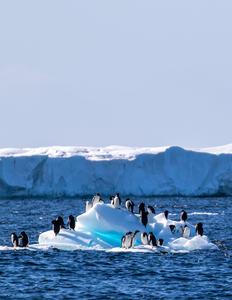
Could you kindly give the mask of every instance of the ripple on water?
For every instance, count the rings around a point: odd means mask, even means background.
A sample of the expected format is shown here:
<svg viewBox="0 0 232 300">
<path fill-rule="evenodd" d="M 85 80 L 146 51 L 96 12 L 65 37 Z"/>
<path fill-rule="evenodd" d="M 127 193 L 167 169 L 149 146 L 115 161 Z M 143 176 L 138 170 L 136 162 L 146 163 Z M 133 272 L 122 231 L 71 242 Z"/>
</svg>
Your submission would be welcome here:
<svg viewBox="0 0 232 300">
<path fill-rule="evenodd" d="M 219 247 L 221 251 L 195 251 L 188 253 L 177 254 L 143 253 L 118 253 L 99 251 L 64 251 L 53 249 L 45 251 L 8 251 L 1 251 L 0 266 L 0 273 L 1 299 L 78 299 L 166 299 L 224 299 L 232 297 L 231 291 L 232 279 L 231 255 L 232 251 L 232 240 L 231 219 L 232 215 L 231 198 L 152 198 L 143 200 L 147 203 L 156 205 L 157 213 L 167 209 L 178 219 L 181 208 L 188 210 L 190 223 L 203 222 L 207 234 Z M 84 205 L 83 201 L 76 199 L 53 199 L 19 200 L 1 200 L 0 212 L 0 245 L 9 245 L 10 233 L 14 231 L 19 232 L 23 230 L 29 233 L 30 243 L 36 243 L 40 232 L 50 229 L 51 219 L 61 214 L 66 218 L 70 214 L 77 215 L 83 211 Z"/>
</svg>

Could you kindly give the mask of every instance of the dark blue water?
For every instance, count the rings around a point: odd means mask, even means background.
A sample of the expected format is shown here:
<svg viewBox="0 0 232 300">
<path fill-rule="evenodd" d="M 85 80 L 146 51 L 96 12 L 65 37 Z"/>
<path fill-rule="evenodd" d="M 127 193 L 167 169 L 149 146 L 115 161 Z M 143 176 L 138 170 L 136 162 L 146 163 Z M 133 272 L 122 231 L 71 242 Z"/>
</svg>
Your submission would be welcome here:
<svg viewBox="0 0 232 300">
<path fill-rule="evenodd" d="M 190 223 L 203 222 L 205 231 L 209 238 L 219 246 L 220 251 L 207 250 L 195 251 L 184 254 L 130 253 L 108 253 L 101 251 L 62 251 L 58 250 L 38 251 L 21 250 L 17 251 L 0 251 L 0 299 L 110 299 L 232 299 L 232 228 L 231 224 L 232 214 L 232 198 L 152 198 L 145 201 L 157 205 L 157 213 L 167 209 L 171 212 L 179 214 L 180 210 L 184 208 L 188 213 L 197 212 L 207 212 L 216 213 L 216 215 L 189 215 Z M 15 200 L 0 200 L 0 245 L 10 245 L 10 235 L 13 230 L 19 233 L 24 230 L 28 233 L 31 243 L 37 243 L 39 233 L 50 229 L 51 220 L 58 215 L 63 215 L 65 219 L 70 214 L 78 215 L 84 211 L 84 202 L 79 199 L 67 199 Z M 179 216 L 170 216 L 173 220 Z"/>
</svg>

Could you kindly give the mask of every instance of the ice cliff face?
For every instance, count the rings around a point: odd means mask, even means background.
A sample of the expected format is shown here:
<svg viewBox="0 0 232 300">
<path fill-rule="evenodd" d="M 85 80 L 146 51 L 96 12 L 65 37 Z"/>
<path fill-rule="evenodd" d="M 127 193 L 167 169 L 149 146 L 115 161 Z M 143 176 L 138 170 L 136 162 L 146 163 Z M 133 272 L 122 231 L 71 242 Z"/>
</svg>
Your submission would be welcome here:
<svg viewBox="0 0 232 300">
<path fill-rule="evenodd" d="M 125 195 L 147 196 L 158 195 L 174 195 L 197 196 L 221 194 L 232 195 L 232 144 L 219 148 L 200 149 L 193 151 L 187 150 L 177 147 L 147 148 L 105 147 L 107 148 L 61 147 L 40 148 L 32 149 L 0 149 L 0 197 L 25 196 L 66 196 L 89 195 L 98 192 L 106 195 L 118 192 Z"/>
</svg>

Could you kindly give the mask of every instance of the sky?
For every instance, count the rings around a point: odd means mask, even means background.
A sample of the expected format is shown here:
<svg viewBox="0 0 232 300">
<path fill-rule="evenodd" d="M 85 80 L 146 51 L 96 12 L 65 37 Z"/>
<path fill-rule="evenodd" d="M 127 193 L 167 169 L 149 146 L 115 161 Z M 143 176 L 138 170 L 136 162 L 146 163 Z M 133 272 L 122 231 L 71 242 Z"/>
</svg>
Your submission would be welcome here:
<svg viewBox="0 0 232 300">
<path fill-rule="evenodd" d="M 232 1 L 197 0 L 193 1 L 170 1 L 104 0 L 60 1 L 56 0 L 24 1 L 0 1 L 0 147 L 32 147 L 57 145 L 84 146 L 101 146 L 114 145 L 137 146 L 151 146 L 176 145 L 184 147 L 199 147 L 214 146 L 232 143 L 232 20 L 231 15 Z"/>
</svg>

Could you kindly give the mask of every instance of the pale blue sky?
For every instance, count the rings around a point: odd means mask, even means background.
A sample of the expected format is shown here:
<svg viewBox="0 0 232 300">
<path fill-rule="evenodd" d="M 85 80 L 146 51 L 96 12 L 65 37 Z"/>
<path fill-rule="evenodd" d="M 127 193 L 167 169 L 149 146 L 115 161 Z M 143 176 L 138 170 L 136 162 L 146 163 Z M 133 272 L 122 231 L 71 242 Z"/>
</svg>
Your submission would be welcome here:
<svg viewBox="0 0 232 300">
<path fill-rule="evenodd" d="M 232 142 L 232 5 L 232 1 L 185 1 L 134 1 L 85 0 L 81 1 L 0 1 L 0 147 L 30 147 L 56 145 L 73 145 L 100 146 L 113 145 L 145 146 L 176 145 L 194 147 L 221 145 Z"/>
</svg>

